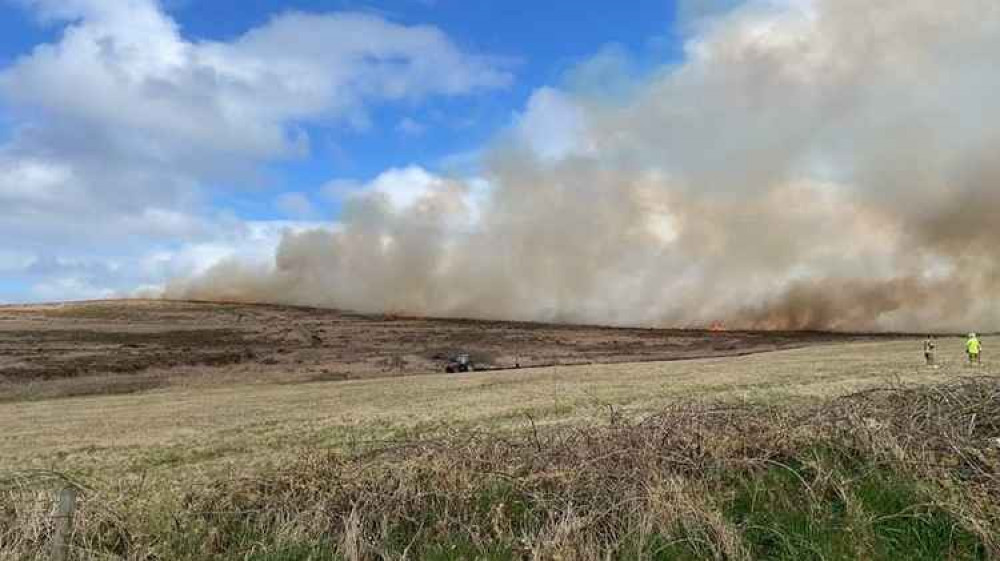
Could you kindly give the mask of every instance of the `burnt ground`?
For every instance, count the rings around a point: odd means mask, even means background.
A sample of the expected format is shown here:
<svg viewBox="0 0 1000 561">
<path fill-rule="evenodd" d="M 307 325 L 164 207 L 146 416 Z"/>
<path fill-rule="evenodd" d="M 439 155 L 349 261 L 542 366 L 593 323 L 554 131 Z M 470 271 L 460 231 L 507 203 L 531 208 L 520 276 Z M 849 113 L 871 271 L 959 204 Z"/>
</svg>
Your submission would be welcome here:
<svg viewBox="0 0 1000 561">
<path fill-rule="evenodd" d="M 0 307 L 0 400 L 143 391 L 171 383 L 282 382 L 330 381 L 441 372 L 448 357 L 460 351 L 469 352 L 478 365 L 493 368 L 675 360 L 742 355 L 828 343 L 881 339 L 894 336 L 793 332 L 723 332 L 620 328 L 360 315 L 330 310 L 264 305 L 135 300 Z"/>
</svg>

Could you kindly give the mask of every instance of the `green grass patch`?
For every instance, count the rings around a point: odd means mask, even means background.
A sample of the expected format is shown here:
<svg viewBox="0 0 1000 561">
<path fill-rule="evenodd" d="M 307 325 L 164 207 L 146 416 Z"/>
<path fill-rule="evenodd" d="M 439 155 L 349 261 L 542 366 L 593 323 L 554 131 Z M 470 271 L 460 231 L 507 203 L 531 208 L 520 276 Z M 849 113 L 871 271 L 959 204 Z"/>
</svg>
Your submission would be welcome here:
<svg viewBox="0 0 1000 561">
<path fill-rule="evenodd" d="M 320 542 L 318 543 L 309 543 L 289 544 L 268 548 L 264 548 L 260 551 L 254 552 L 247 555 L 235 555 L 230 557 L 231 561 L 342 561 L 342 557 L 336 553 L 337 549 L 336 545 L 328 542 Z"/>
<path fill-rule="evenodd" d="M 727 515 L 744 530 L 743 535 L 755 558 L 783 561 L 866 559 L 892 561 L 976 560 L 985 559 L 985 549 L 976 537 L 962 528 L 956 519 L 934 504 L 932 497 L 922 491 L 916 482 L 899 473 L 879 468 L 841 465 L 833 471 L 820 474 L 796 461 L 787 466 L 776 466 L 738 482 L 734 498 L 728 506 Z"/>
</svg>

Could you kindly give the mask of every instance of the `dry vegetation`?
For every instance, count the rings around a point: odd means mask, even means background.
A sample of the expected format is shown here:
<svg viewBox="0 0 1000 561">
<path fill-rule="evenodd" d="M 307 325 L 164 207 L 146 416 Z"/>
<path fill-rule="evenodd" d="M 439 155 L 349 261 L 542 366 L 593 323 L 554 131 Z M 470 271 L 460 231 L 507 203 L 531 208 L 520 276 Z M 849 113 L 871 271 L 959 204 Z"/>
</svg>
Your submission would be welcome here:
<svg viewBox="0 0 1000 561">
<path fill-rule="evenodd" d="M 568 366 L 463 375 L 431 375 L 320 382 L 294 375 L 252 378 L 226 377 L 233 365 L 212 368 L 227 383 L 190 376 L 132 394 L 7 401 L 0 409 L 0 559 L 47 559 L 54 491 L 70 483 L 83 491 L 73 539 L 75 559 L 248 559 L 257 560 L 330 559 L 990 559 L 999 558 L 1000 385 L 989 363 L 976 370 L 963 365 L 960 339 L 942 339 L 939 370 L 922 367 L 919 341 L 907 340 L 826 345 L 756 355 L 675 362 Z"/>
<path fill-rule="evenodd" d="M 447 427 L 486 427 L 515 430 L 525 427 L 529 414 L 537 424 L 589 423 L 604 416 L 608 405 L 633 414 L 651 412 L 681 400 L 718 400 L 762 402 L 810 401 L 904 380 L 911 384 L 941 382 L 974 372 L 961 365 L 957 339 L 942 357 L 946 364 L 940 371 L 922 368 L 919 341 L 828 346 L 743 357 L 678 362 L 564 367 L 463 375 L 438 375 L 339 382 L 232 385 L 224 387 L 179 386 L 133 395 L 112 395 L 0 404 L 0 465 L 66 471 L 89 477 L 137 474 L 211 478 L 275 465 L 317 448 L 356 448 L 372 442 L 434 432 Z"/>
<path fill-rule="evenodd" d="M 416 438 L 363 453 L 313 452 L 278 470 L 209 485 L 155 486 L 142 479 L 126 479 L 103 489 L 88 489 L 76 523 L 75 550 L 81 558 L 132 559 L 545 559 L 994 559 L 1000 552 L 1000 447 L 999 383 L 992 378 L 924 388 L 869 391 L 807 407 L 725 404 L 669 407 L 657 414 L 632 418 L 610 406 L 604 423 L 542 428 L 515 433 L 456 429 L 432 438 Z M 12 559 L 43 553 L 49 532 L 49 500 L 38 480 L 26 473 L 6 481 L 0 529 L 0 544 Z"/>
<path fill-rule="evenodd" d="M 709 333 L 702 331 L 633 329 L 356 315 L 330 310 L 259 305 L 150 301 L 108 301 L 44 306 L 0 307 L 0 401 L 112 394 L 129 394 L 191 383 L 216 386 L 251 382 L 336 381 L 441 372 L 448 356 L 458 351 L 471 352 L 478 361 L 494 367 L 655 361 L 738 355 L 826 343 L 877 339 L 870 336 L 850 336 L 815 333 Z"/>
</svg>

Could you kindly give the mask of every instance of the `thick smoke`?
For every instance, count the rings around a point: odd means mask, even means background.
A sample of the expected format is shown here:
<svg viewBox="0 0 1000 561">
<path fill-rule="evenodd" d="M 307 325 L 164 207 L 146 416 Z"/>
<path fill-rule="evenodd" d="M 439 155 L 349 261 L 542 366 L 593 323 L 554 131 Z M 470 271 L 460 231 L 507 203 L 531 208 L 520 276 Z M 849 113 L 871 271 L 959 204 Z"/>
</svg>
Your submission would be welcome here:
<svg viewBox="0 0 1000 561">
<path fill-rule="evenodd" d="M 1000 91 L 1000 6 L 993 0 L 784 0 L 750 2 L 726 13 L 692 23 L 684 62 L 665 68 L 618 98 L 594 92 L 563 96 L 563 109 L 576 119 L 555 134 L 557 150 L 541 150 L 516 130 L 494 144 L 479 180 L 432 178 L 418 196 L 402 204 L 383 189 L 370 187 L 350 197 L 338 229 L 285 235 L 271 269 L 225 262 L 199 278 L 174 281 L 166 292 L 170 297 L 215 298 L 318 305 L 366 311 L 470 317 L 686 327 L 722 322 L 733 328 L 810 329 L 1000 329 L 1000 310 L 990 300 L 1000 286 L 1000 107 L 995 92 Z"/>
</svg>

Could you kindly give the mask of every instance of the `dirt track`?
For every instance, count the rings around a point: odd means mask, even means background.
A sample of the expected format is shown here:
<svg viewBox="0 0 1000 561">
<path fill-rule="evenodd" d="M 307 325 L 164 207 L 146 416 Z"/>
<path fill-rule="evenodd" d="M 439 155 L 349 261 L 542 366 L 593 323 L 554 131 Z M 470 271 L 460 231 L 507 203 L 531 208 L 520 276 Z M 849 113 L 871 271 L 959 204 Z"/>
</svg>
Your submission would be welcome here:
<svg viewBox="0 0 1000 561">
<path fill-rule="evenodd" d="M 268 381 L 298 382 L 410 375 L 439 372 L 448 356 L 459 351 L 470 352 L 478 363 L 496 368 L 541 366 L 545 365 L 658 361 L 740 355 L 826 343 L 868 340 L 878 336 L 811 333 L 759 333 L 607 328 L 462 320 L 444 320 L 357 315 L 328 310 L 257 305 L 151 301 L 106 301 L 74 304 L 0 307 L 0 400 L 98 393 L 125 393 L 152 389 L 181 379 L 212 383 Z"/>
</svg>

